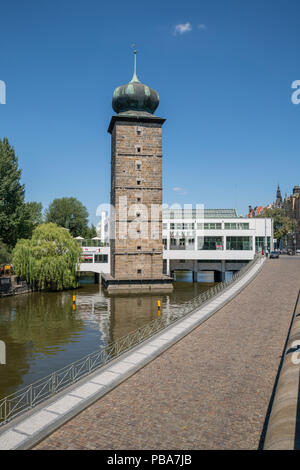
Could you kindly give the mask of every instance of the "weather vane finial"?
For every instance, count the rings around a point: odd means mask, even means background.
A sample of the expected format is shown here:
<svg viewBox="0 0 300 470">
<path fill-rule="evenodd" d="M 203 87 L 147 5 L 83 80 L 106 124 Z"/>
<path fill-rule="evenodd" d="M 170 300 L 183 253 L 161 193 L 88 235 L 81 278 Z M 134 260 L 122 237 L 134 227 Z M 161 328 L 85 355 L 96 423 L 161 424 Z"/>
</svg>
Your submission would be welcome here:
<svg viewBox="0 0 300 470">
<path fill-rule="evenodd" d="M 134 47 L 134 72 L 131 82 L 139 82 L 139 80 L 136 73 L 136 56 L 137 52 L 136 47 L 136 43 L 134 43 L 135 44 L 132 44 L 133 49 Z"/>
</svg>

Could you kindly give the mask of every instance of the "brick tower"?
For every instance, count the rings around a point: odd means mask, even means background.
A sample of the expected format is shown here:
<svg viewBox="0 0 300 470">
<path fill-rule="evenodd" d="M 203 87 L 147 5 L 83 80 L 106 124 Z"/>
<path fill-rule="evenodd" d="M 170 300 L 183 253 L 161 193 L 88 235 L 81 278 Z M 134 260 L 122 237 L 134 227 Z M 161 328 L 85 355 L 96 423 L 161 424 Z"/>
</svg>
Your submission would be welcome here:
<svg viewBox="0 0 300 470">
<path fill-rule="evenodd" d="M 111 204 L 115 209 L 115 216 L 111 218 L 111 276 L 104 276 L 103 281 L 109 292 L 129 290 L 172 290 L 172 279 L 163 274 L 162 213 L 161 209 L 162 201 L 162 126 L 165 120 L 153 114 L 159 103 L 159 97 L 157 92 L 139 81 L 136 72 L 136 51 L 134 51 L 134 72 L 132 80 L 128 84 L 116 88 L 113 95 L 112 107 L 117 114 L 112 117 L 108 130 L 111 135 Z"/>
</svg>

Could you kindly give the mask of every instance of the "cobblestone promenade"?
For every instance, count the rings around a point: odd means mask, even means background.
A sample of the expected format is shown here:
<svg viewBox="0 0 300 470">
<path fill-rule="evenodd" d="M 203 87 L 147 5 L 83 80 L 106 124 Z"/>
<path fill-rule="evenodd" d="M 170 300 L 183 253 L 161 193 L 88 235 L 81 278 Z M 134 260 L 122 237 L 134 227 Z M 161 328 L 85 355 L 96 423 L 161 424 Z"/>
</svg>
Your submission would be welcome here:
<svg viewBox="0 0 300 470">
<path fill-rule="evenodd" d="M 254 449 L 258 448 L 260 437 L 297 295 L 300 284 L 300 257 L 283 257 L 278 260 L 268 260 L 260 273 L 239 295 L 207 321 L 160 356 L 74 418 L 34 448 L 38 449 Z"/>
</svg>

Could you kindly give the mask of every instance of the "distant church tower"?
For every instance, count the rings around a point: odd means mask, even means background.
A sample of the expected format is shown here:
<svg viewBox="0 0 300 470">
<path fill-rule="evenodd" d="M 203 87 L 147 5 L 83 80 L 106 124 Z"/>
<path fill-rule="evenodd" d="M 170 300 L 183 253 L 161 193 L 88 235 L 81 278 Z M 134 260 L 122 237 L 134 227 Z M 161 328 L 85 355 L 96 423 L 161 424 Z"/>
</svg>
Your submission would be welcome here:
<svg viewBox="0 0 300 470">
<path fill-rule="evenodd" d="M 278 185 L 276 196 L 276 200 L 275 205 L 276 208 L 281 208 L 283 203 L 281 193 L 280 186 Z"/>
<path fill-rule="evenodd" d="M 165 120 L 153 114 L 159 104 L 159 96 L 157 92 L 139 81 L 136 71 L 136 49 L 134 55 L 134 71 L 132 79 L 128 84 L 117 87 L 113 95 L 112 106 L 117 115 L 112 116 L 108 131 L 111 135 L 111 205 L 115 207 L 115 219 L 112 223 L 111 234 L 116 234 L 110 239 L 111 255 L 111 271 L 110 276 L 104 276 L 103 282 L 110 292 L 129 290 L 169 290 L 173 288 L 171 278 L 163 274 L 162 214 L 161 210 L 162 200 L 162 126 Z"/>
</svg>

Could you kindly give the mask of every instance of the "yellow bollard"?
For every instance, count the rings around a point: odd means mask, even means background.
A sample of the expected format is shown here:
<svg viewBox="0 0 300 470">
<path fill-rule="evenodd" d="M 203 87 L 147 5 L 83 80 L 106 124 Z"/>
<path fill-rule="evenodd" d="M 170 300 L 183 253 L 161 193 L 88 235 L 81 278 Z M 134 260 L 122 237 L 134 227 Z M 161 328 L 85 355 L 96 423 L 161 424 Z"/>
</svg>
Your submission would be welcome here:
<svg viewBox="0 0 300 470">
<path fill-rule="evenodd" d="M 73 303 L 76 302 L 76 295 L 73 295 L 72 298 Z"/>
<path fill-rule="evenodd" d="M 160 317 L 161 315 L 161 301 L 159 300 L 157 300 L 157 310 L 158 308 L 157 312 L 157 316 Z"/>
</svg>

